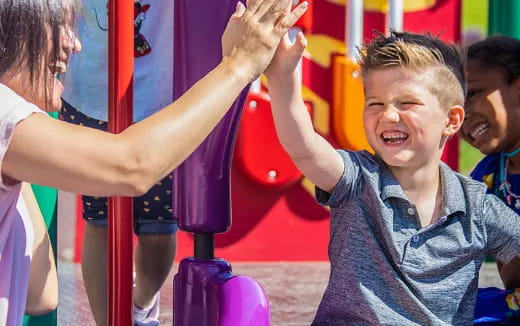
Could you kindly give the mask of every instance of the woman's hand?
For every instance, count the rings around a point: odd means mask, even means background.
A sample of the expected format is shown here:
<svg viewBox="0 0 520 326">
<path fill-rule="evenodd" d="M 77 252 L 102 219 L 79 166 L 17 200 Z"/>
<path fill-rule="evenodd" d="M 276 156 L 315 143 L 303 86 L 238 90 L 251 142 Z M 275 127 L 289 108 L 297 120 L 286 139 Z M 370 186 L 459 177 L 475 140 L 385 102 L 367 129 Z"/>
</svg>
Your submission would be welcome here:
<svg viewBox="0 0 520 326">
<path fill-rule="evenodd" d="M 235 64 L 242 66 L 250 80 L 254 80 L 264 71 L 271 61 L 278 45 L 281 39 L 287 32 L 305 12 L 308 6 L 306 2 L 302 2 L 293 10 L 288 13 L 286 8 L 290 6 L 292 0 L 247 0 L 245 8 L 241 3 L 237 3 L 237 9 L 228 22 L 227 26 L 222 38 L 222 42 L 224 61 L 228 60 Z"/>
</svg>

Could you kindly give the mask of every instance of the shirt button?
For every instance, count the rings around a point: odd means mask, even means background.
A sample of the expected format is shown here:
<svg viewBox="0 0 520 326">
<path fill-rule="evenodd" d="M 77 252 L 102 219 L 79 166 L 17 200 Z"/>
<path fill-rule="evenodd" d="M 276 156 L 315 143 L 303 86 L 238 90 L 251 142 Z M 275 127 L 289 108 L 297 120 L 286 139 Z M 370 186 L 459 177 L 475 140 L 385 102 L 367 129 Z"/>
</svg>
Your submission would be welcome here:
<svg viewBox="0 0 520 326">
<path fill-rule="evenodd" d="M 418 235 L 414 235 L 416 236 L 413 236 L 412 241 L 416 243 L 419 242 L 420 238 Z"/>
<path fill-rule="evenodd" d="M 407 210 L 407 212 L 409 215 L 413 215 L 415 214 L 415 210 L 411 207 L 410 206 Z"/>
</svg>

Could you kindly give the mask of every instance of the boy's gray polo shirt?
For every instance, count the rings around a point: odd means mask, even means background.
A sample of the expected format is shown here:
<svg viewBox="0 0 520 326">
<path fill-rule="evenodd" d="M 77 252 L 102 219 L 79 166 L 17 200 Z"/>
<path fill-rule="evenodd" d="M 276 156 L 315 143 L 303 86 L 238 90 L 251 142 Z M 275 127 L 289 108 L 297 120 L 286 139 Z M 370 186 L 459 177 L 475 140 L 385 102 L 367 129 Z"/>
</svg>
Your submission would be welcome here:
<svg viewBox="0 0 520 326">
<path fill-rule="evenodd" d="M 422 228 L 414 205 L 410 202 L 395 178 L 383 161 L 367 152 L 353 152 L 339 151 L 345 163 L 344 173 L 331 195 L 317 188 L 316 197 L 320 203 L 331 207 L 331 220 L 329 254 L 331 265 L 330 280 L 312 325 L 471 325 L 473 318 L 478 275 L 485 254 L 489 254 L 504 262 L 508 262 L 520 252 L 520 217 L 493 195 L 486 195 L 486 186 L 454 172 L 442 163 L 440 167 L 443 195 L 442 216 L 436 224 Z"/>
</svg>

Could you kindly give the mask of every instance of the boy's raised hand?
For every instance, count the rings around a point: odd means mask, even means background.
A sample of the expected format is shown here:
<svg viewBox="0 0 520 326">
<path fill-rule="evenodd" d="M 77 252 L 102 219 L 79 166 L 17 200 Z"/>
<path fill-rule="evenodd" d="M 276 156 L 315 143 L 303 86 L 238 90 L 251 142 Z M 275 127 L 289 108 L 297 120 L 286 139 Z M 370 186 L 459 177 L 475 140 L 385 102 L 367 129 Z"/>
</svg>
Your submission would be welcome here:
<svg viewBox="0 0 520 326">
<path fill-rule="evenodd" d="M 280 42 L 280 40 L 287 32 L 305 12 L 308 6 L 306 1 L 301 3 L 295 8 L 291 12 L 287 13 L 286 9 L 290 4 L 292 0 L 247 0 L 245 8 L 241 2 L 237 3 L 237 9 L 228 22 L 227 26 L 222 37 L 223 61 L 229 60 L 243 68 L 249 80 L 254 80 L 264 71 L 269 64 Z"/>
<path fill-rule="evenodd" d="M 290 76 L 296 69 L 301 59 L 307 45 L 307 41 L 303 33 L 300 31 L 297 35 L 294 44 L 289 38 L 288 33 L 285 34 L 279 44 L 272 60 L 268 67 L 264 73 L 269 80 L 276 78 L 280 78 L 284 76 Z"/>
</svg>

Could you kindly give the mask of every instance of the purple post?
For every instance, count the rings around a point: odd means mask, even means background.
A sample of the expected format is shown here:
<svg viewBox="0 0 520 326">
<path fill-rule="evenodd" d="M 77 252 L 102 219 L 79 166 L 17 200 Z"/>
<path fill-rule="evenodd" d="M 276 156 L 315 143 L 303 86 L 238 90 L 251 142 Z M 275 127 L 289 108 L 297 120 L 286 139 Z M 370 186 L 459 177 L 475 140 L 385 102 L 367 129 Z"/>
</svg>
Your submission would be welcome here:
<svg viewBox="0 0 520 326">
<path fill-rule="evenodd" d="M 230 264 L 224 260 L 213 258 L 213 234 L 227 231 L 231 224 L 230 178 L 231 157 L 240 116 L 247 94 L 246 88 L 234 103 L 229 111 L 215 129 L 193 154 L 175 171 L 173 184 L 174 210 L 182 230 L 195 233 L 195 257 L 183 259 L 179 266 L 179 271 L 174 280 L 174 325 L 179 326 L 269 326 L 269 306 L 266 294 L 258 282 L 248 277 L 232 276 Z M 238 0 L 175 0 L 174 79 L 174 97 L 178 98 L 197 81 L 205 75 L 221 61 L 221 36 L 229 18 L 234 11 Z"/>
<path fill-rule="evenodd" d="M 181 262 L 178 273 L 175 277 L 174 284 L 175 295 L 174 300 L 174 326 L 181 326 L 195 325 L 204 326 L 270 326 L 269 304 L 264 290 L 258 282 L 246 276 L 232 276 L 231 267 L 228 262 L 220 259 L 200 260 L 193 258 L 186 258 Z"/>
<path fill-rule="evenodd" d="M 244 89 L 232 107 L 215 129 L 199 147 L 174 173 L 173 193 L 174 197 L 174 213 L 178 218 L 181 230 L 197 233 L 219 233 L 226 232 L 231 224 L 230 185 L 230 167 L 236 132 L 244 102 L 247 95 L 247 89 Z M 217 65 L 221 59 L 221 36 L 231 15 L 235 9 L 237 0 L 176 0 L 175 12 L 174 97 L 178 98 L 188 89 Z"/>
</svg>

